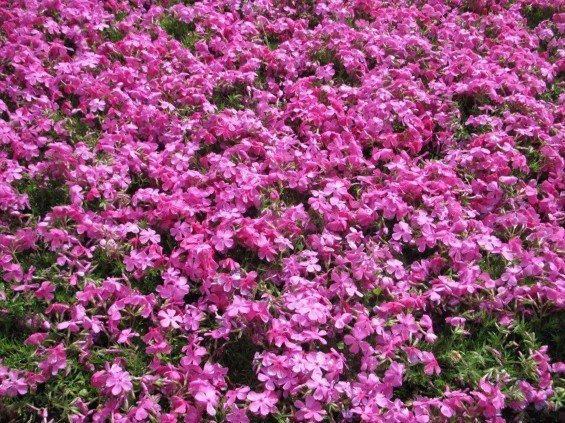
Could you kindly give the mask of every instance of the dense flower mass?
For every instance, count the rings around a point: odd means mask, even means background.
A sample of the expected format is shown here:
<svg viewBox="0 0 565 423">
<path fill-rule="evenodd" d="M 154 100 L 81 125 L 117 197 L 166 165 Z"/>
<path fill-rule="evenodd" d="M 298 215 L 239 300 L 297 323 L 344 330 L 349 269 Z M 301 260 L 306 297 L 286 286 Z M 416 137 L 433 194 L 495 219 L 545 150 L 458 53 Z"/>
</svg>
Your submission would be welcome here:
<svg viewBox="0 0 565 423">
<path fill-rule="evenodd" d="M 559 421 L 565 400 L 565 4 L 562 0 L 208 0 L 197 1 L 101 0 L 0 0 L 0 421 L 111 422 L 285 421 L 330 422 Z"/>
</svg>

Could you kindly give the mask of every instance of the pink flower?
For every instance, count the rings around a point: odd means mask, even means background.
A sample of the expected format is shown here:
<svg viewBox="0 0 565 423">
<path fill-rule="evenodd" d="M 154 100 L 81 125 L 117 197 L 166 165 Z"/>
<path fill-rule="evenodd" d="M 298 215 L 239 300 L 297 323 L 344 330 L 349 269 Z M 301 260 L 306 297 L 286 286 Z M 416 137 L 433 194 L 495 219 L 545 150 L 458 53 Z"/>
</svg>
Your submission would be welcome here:
<svg viewBox="0 0 565 423">
<path fill-rule="evenodd" d="M 182 322 L 182 317 L 177 314 L 175 310 L 171 309 L 167 309 L 165 310 L 161 310 L 158 314 L 160 321 L 160 325 L 165 328 L 170 326 L 175 329 L 179 329 Z"/>
<path fill-rule="evenodd" d="M 322 409 L 320 403 L 313 398 L 313 397 L 309 395 L 305 397 L 305 403 L 299 400 L 295 402 L 295 406 L 300 409 L 296 414 L 296 418 L 300 420 L 304 420 L 320 422 L 324 419 L 324 415 L 326 415 L 326 411 Z"/>
<path fill-rule="evenodd" d="M 21 282 L 24 276 L 23 272 L 19 264 L 15 263 L 10 263 L 3 266 L 4 273 L 3 277 L 4 281 L 8 282 L 13 281 L 17 282 Z"/>
<path fill-rule="evenodd" d="M 39 299 L 46 300 L 44 301 L 49 301 L 53 300 L 54 297 L 55 287 L 51 282 L 45 281 L 46 282 L 42 282 L 41 286 L 34 292 L 34 296 Z"/>
<path fill-rule="evenodd" d="M 402 386 L 402 380 L 405 367 L 404 365 L 397 362 L 392 362 L 389 368 L 385 373 L 384 381 L 394 387 Z"/>
<path fill-rule="evenodd" d="M 491 311 L 501 333 L 512 329 L 516 310 L 528 317 L 540 303 L 550 312 L 564 308 L 565 133 L 563 80 L 565 17 L 556 0 L 344 1 L 108 1 L 104 9 L 89 0 L 40 2 L 12 1 L 0 9 L 2 40 L 0 57 L 0 317 L 35 333 L 23 341 L 34 355 L 9 352 L 0 368 L 0 396 L 29 395 L 30 411 L 47 422 L 48 411 L 32 405 L 43 384 L 81 364 L 100 394 L 62 404 L 74 422 L 183 421 L 226 420 L 232 423 L 283 417 L 293 421 L 429 422 L 435 420 L 501 421 L 506 407 L 516 412 L 551 405 L 556 372 L 565 372 L 564 363 L 552 363 L 545 348 L 530 352 L 527 345 L 512 347 L 532 365 L 523 381 L 510 365 L 508 376 L 496 368 L 474 388 L 452 391 L 456 383 L 443 373 L 429 345 L 438 339 L 429 312 L 460 336 L 480 329 L 476 309 Z M 427 398 L 423 389 L 398 396 L 396 389 L 419 372 L 446 380 L 436 398 Z M 250 354 L 244 364 L 220 357 L 233 348 Z M 256 375 L 255 393 L 239 376 L 238 365 Z M 124 367 L 133 358 L 148 365 L 136 378 Z M 545 19 L 527 26 L 528 5 Z M 521 395 L 509 396 L 500 389 L 511 382 Z M 95 365 L 102 356 L 115 359 L 100 371 Z"/>
<path fill-rule="evenodd" d="M 149 418 L 152 413 L 158 413 L 160 409 L 160 405 L 153 400 L 154 399 L 149 398 L 145 398 L 137 403 L 137 406 L 132 409 L 135 410 L 135 420 L 140 421 L 145 421 Z"/>
<path fill-rule="evenodd" d="M 170 277 L 166 274 L 162 276 L 166 283 L 162 285 L 157 286 L 156 290 L 160 297 L 166 300 L 176 303 L 180 303 L 184 302 L 184 298 L 189 292 L 189 288 L 187 278 L 183 277 Z"/>
<path fill-rule="evenodd" d="M 394 259 L 390 259 L 388 260 L 387 260 L 385 268 L 388 273 L 393 275 L 398 279 L 402 278 L 405 274 L 405 270 L 401 261 Z"/>
<path fill-rule="evenodd" d="M 408 346 L 403 346 L 402 349 L 406 352 L 408 360 L 408 362 L 412 364 L 417 363 L 420 359 L 422 352 L 422 351 L 414 347 Z"/>
<path fill-rule="evenodd" d="M 20 377 L 18 372 L 14 371 L 8 371 L 8 378 L 3 380 L 0 386 L 0 395 L 3 393 L 11 397 L 14 397 L 18 395 L 25 395 L 28 391 L 28 385 L 25 379 Z"/>
<path fill-rule="evenodd" d="M 425 364 L 424 368 L 424 372 L 428 375 L 432 376 L 435 372 L 438 375 L 442 372 L 433 353 L 426 351 L 421 351 L 421 361 Z"/>
<path fill-rule="evenodd" d="M 232 411 L 226 416 L 226 420 L 230 423 L 249 423 L 250 421 L 245 411 L 245 410 L 234 408 L 232 408 Z"/>
<path fill-rule="evenodd" d="M 48 338 L 49 334 L 47 333 L 37 333 L 30 335 L 24 342 L 24 344 L 34 345 L 38 345 L 42 343 Z"/>
<path fill-rule="evenodd" d="M 271 413 L 277 412 L 275 405 L 278 401 L 278 399 L 272 391 L 265 391 L 261 393 L 257 393 L 252 391 L 247 394 L 247 400 L 250 401 L 249 409 L 252 413 L 262 415 L 260 416 L 265 417 Z"/>
<path fill-rule="evenodd" d="M 226 230 L 220 229 L 216 231 L 216 234 L 212 238 L 212 243 L 215 249 L 220 252 L 224 252 L 230 248 L 234 245 L 233 237 L 234 233 L 230 230 Z"/>
<path fill-rule="evenodd" d="M 217 413 L 215 408 L 218 404 L 219 398 L 218 400 L 218 395 L 215 389 L 210 385 L 206 384 L 201 386 L 200 390 L 194 396 L 197 401 L 202 404 L 206 406 L 206 410 L 209 415 L 213 416 Z"/>
<path fill-rule="evenodd" d="M 461 317 L 447 317 L 445 320 L 447 323 L 453 326 L 462 326 L 465 324 L 466 320 L 465 318 Z"/>
<path fill-rule="evenodd" d="M 554 363 L 552 367 L 554 373 L 565 373 L 565 363 L 563 362 L 556 362 L 558 363 Z"/>
<path fill-rule="evenodd" d="M 107 377 L 105 382 L 105 386 L 110 389 L 111 393 L 116 396 L 125 393 L 132 392 L 133 386 L 131 382 L 131 378 L 128 372 L 123 370 L 118 364 L 113 364 L 107 372 Z"/>
<path fill-rule="evenodd" d="M 403 339 L 409 339 L 411 335 L 417 333 L 419 329 L 415 319 L 413 315 L 407 314 L 399 314 L 397 317 L 398 323 L 391 328 L 393 333 L 401 335 Z"/>
<path fill-rule="evenodd" d="M 130 272 L 134 271 L 136 268 L 139 269 L 144 270 L 151 265 L 150 257 L 143 251 L 132 250 L 130 255 L 125 257 L 123 261 L 126 266 L 126 270 Z"/>
<path fill-rule="evenodd" d="M 188 235 L 192 232 L 192 228 L 190 224 L 186 222 L 183 222 L 177 221 L 174 225 L 170 232 L 175 238 L 175 240 L 180 241 L 184 238 L 189 236 Z"/>
<path fill-rule="evenodd" d="M 258 254 L 259 258 L 266 260 L 270 262 L 274 260 L 276 254 L 276 250 L 273 247 L 272 243 L 263 235 L 261 235 L 255 244 L 259 247 Z"/>
<path fill-rule="evenodd" d="M 401 240 L 405 242 L 409 242 L 412 238 L 412 231 L 410 227 L 407 223 L 403 222 L 399 222 L 399 223 L 394 225 L 392 239 L 399 241 Z"/>
<path fill-rule="evenodd" d="M 4 391 L 6 395 L 10 397 L 14 397 L 18 395 L 25 395 L 28 390 L 28 385 L 24 378 L 18 377 L 20 375 L 14 371 L 9 371 L 8 374 L 8 379 L 4 379 L 0 385 L 0 395 Z"/>
<path fill-rule="evenodd" d="M 104 101 L 100 99 L 94 99 L 90 101 L 89 105 L 92 112 L 103 111 L 104 111 L 106 105 L 105 101 Z"/>
<path fill-rule="evenodd" d="M 140 236 L 139 236 L 141 243 L 145 244 L 150 243 L 156 244 L 160 242 L 160 235 L 157 234 L 154 230 L 150 229 L 140 230 Z"/>
<path fill-rule="evenodd" d="M 125 329 L 121 331 L 119 336 L 116 342 L 122 344 L 131 345 L 130 340 L 131 339 L 139 335 L 140 334 L 130 329 Z"/>
<path fill-rule="evenodd" d="M 67 358 L 66 352 L 62 343 L 54 347 L 46 349 L 47 359 L 39 363 L 38 367 L 43 370 L 44 374 L 47 374 L 53 376 L 57 374 L 61 370 L 66 368 L 67 364 L 66 358 Z"/>
</svg>

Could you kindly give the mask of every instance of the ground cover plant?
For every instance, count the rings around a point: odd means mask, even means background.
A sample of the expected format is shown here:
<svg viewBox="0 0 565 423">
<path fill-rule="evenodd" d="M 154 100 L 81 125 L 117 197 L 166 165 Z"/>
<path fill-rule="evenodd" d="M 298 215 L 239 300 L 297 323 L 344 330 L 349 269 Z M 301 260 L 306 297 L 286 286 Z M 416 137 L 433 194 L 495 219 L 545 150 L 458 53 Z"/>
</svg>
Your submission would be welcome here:
<svg viewBox="0 0 565 423">
<path fill-rule="evenodd" d="M 560 0 L 210 0 L 199 1 L 87 0 L 0 0 L 0 422 L 339 422 L 556 422 L 564 419 L 565 391 L 565 81 L 565 3 Z"/>
</svg>

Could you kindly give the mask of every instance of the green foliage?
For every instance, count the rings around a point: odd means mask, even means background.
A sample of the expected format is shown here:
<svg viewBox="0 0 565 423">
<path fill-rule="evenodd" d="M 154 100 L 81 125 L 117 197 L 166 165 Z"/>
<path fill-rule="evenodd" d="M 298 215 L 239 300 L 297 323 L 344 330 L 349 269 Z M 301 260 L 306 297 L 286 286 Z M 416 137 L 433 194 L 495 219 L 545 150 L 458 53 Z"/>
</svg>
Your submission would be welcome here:
<svg viewBox="0 0 565 423">
<path fill-rule="evenodd" d="M 240 264 L 241 268 L 247 271 L 257 271 L 264 268 L 264 264 L 261 259 L 259 259 L 258 255 L 249 249 L 237 244 L 230 251 L 230 257 L 235 261 Z"/>
<path fill-rule="evenodd" d="M 229 341 L 212 351 L 212 359 L 216 360 L 219 364 L 228 369 L 227 380 L 234 384 L 234 386 L 244 384 L 252 388 L 258 385 L 258 381 L 253 363 L 255 353 L 260 351 L 259 347 L 253 343 L 249 336 L 243 333 L 239 333 L 237 339 Z"/>
<path fill-rule="evenodd" d="M 152 181 L 142 173 L 131 173 L 131 181 L 126 191 L 125 190 L 126 194 L 130 195 L 134 195 L 138 190 L 152 187 Z"/>
<path fill-rule="evenodd" d="M 151 357 L 146 354 L 140 354 L 138 350 L 144 348 L 140 339 L 135 337 L 132 341 L 133 348 L 122 348 L 118 345 L 103 332 L 96 335 L 93 346 L 89 350 L 88 362 L 82 362 L 79 357 L 82 353 L 81 348 L 71 342 L 84 334 L 62 332 L 51 332 L 45 346 L 52 346 L 62 341 L 67 347 L 67 367 L 44 383 L 40 384 L 26 396 L 4 397 L 0 405 L 0 422 L 24 421 L 17 419 L 25 417 L 25 421 L 38 422 L 42 421 L 33 409 L 29 407 L 30 403 L 37 408 L 47 408 L 50 418 L 57 422 L 66 422 L 74 409 L 74 402 L 78 397 L 90 402 L 94 408 L 100 400 L 100 395 L 90 382 L 93 371 L 89 366 L 94 364 L 94 371 L 103 369 L 106 362 L 111 362 L 117 357 L 123 357 L 127 363 L 127 369 L 133 377 L 145 375 Z M 34 316 L 40 316 L 45 307 L 44 302 L 22 293 L 15 293 L 5 302 L 0 303 L 4 311 L 0 315 L 0 357 L 3 365 L 11 369 L 25 370 L 39 372 L 37 365 L 41 358 L 37 353 L 37 346 L 23 344 L 26 338 L 37 331 L 29 323 L 28 319 Z M 123 324 L 143 334 L 147 321 L 137 318 L 131 320 L 127 307 L 123 312 Z M 75 301 L 70 288 L 58 285 L 54 301 L 71 304 Z M 6 291 L 7 287 L 4 283 L 0 283 L 0 290 Z"/>
<path fill-rule="evenodd" d="M 103 38 L 109 40 L 113 43 L 116 43 L 120 41 L 124 38 L 126 34 L 117 28 L 113 26 L 111 26 L 103 31 Z"/>
<path fill-rule="evenodd" d="M 2 364 L 10 368 L 19 369 L 23 369 L 29 366 L 29 360 L 33 355 L 35 350 L 34 346 L 24 345 L 23 341 L 32 333 L 32 329 L 23 322 L 26 317 L 26 309 L 25 304 L 20 303 L 10 304 L 10 309 L 8 314 L 0 314 L 0 356 Z"/>
<path fill-rule="evenodd" d="M 413 263 L 419 261 L 433 258 L 438 252 L 438 247 L 428 248 L 421 252 L 420 252 L 416 246 L 405 243 L 402 246 L 402 254 L 398 258 L 403 262 L 405 266 L 409 266 Z M 390 229 L 388 233 L 393 233 Z"/>
<path fill-rule="evenodd" d="M 93 270 L 93 276 L 97 276 L 98 278 L 103 279 L 111 277 L 120 277 L 125 271 L 125 267 L 120 257 L 109 253 L 105 249 L 97 248 L 94 252 L 92 262 L 96 264 Z"/>
<path fill-rule="evenodd" d="M 454 329 L 445 328 L 442 336 L 434 347 L 434 351 L 445 375 L 446 383 L 451 383 L 461 388 L 469 386 L 476 386 L 480 378 L 488 375 L 492 377 L 506 372 L 514 379 L 521 379 L 534 380 L 536 376 L 532 369 L 532 362 L 527 360 L 527 348 L 536 348 L 534 339 L 526 326 L 519 319 L 513 328 L 508 328 L 498 325 L 496 319 L 486 315 L 467 326 L 471 333 L 469 337 Z"/>
<path fill-rule="evenodd" d="M 61 205 L 68 204 L 70 200 L 68 188 L 63 181 L 56 181 L 52 180 L 44 184 L 34 181 L 28 181 L 21 187 L 20 191 L 27 194 L 30 202 L 32 214 L 35 216 L 43 216 L 49 212 L 55 207 Z"/>
<path fill-rule="evenodd" d="M 3 404 L 3 410 L 0 406 L 0 422 L 3 422 L 2 417 L 7 422 L 21 421 L 32 422 L 41 422 L 42 420 L 34 410 L 30 408 L 31 403 L 35 408 L 44 408 L 48 410 L 49 418 L 56 422 L 67 422 L 73 411 L 78 411 L 73 403 L 79 398 L 91 400 L 91 405 L 96 406 L 98 396 L 94 389 L 90 384 L 90 379 L 91 375 L 83 368 L 72 362 L 67 375 L 60 374 L 50 379 L 44 384 L 40 384 L 35 393 L 31 393 L 24 397 L 5 398 Z M 19 420 L 25 416 L 26 420 Z M 29 402 L 32 397 L 34 402 Z"/>
<path fill-rule="evenodd" d="M 310 197 L 307 192 L 301 192 L 295 189 L 289 188 L 285 188 L 280 185 L 280 189 L 277 189 L 277 192 L 279 192 L 280 201 L 288 206 L 296 206 L 302 204 L 307 208 L 309 207 L 308 200 Z"/>
<path fill-rule="evenodd" d="M 210 99 L 210 102 L 217 106 L 219 113 L 225 109 L 243 110 L 244 106 L 242 102 L 246 93 L 246 85 L 239 83 L 235 84 L 222 84 L 216 87 Z"/>
<path fill-rule="evenodd" d="M 196 32 L 194 23 L 187 23 L 173 17 L 166 17 L 160 20 L 161 27 L 166 31 L 168 35 L 180 42 L 185 48 L 193 48 L 198 40 L 202 39 L 202 35 Z"/>
<path fill-rule="evenodd" d="M 407 127 L 401 120 L 397 119 L 395 119 L 392 124 L 393 128 L 393 131 L 396 133 L 403 133 L 407 128 Z"/>
<path fill-rule="evenodd" d="M 4 102 L 9 112 L 13 113 L 17 107 L 17 103 L 7 94 L 3 91 L 0 95 L 0 100 Z M 8 113 L 4 110 L 0 115 L 1 119 L 7 122 L 10 120 Z M 14 66 L 10 64 L 3 64 L 5 65 L 0 65 L 0 69 L 4 68 L 3 71 L 6 72 L 10 72 L 9 68 Z M 13 73 L 13 68 L 12 71 Z"/>
<path fill-rule="evenodd" d="M 268 49 L 272 51 L 277 49 L 279 47 L 280 43 L 279 39 L 277 34 L 269 33 L 265 33 L 264 38 L 265 45 L 269 48 Z"/>
<path fill-rule="evenodd" d="M 337 84 L 345 84 L 351 86 L 360 86 L 360 82 L 358 78 L 347 71 L 341 59 L 337 57 L 336 53 L 332 50 L 325 47 L 312 53 L 311 56 L 312 61 L 320 66 L 332 65 L 333 69 L 335 73 L 332 79 Z"/>
<path fill-rule="evenodd" d="M 257 75 L 255 78 L 254 82 L 254 86 L 258 89 L 263 90 L 267 89 L 268 77 L 266 67 L 263 63 L 261 65 L 257 71 Z"/>
<path fill-rule="evenodd" d="M 556 103 L 561 95 L 564 91 L 564 83 L 563 78 L 557 78 L 550 83 L 546 90 L 543 94 L 537 96 L 537 99 L 546 101 L 550 103 Z"/>
<path fill-rule="evenodd" d="M 478 263 L 482 271 L 487 273 L 494 279 L 499 279 L 505 271 L 507 266 L 506 262 L 502 256 L 498 254 L 486 254 L 485 258 L 481 259 Z"/>
<path fill-rule="evenodd" d="M 128 13 L 124 11 L 119 11 L 117 12 L 116 12 L 114 16 L 115 16 L 115 20 L 116 22 L 120 22 L 124 20 L 128 15 Z"/>
<path fill-rule="evenodd" d="M 73 347 L 67 349 L 67 368 L 59 371 L 57 375 L 50 378 L 46 383 L 38 384 L 37 389 L 26 396 L 20 396 L 3 398 L 3 410 L 0 406 L 0 423 L 3 415 L 6 420 L 26 417 L 31 422 L 42 421 L 36 413 L 29 407 L 30 403 L 37 408 L 47 408 L 50 418 L 57 422 L 67 422 L 71 414 L 76 410 L 74 403 L 79 398 L 91 402 L 91 406 L 96 407 L 101 398 L 96 389 L 90 383 L 92 373 L 85 365 L 80 363 L 79 359 L 80 349 Z M 36 366 L 39 358 L 34 354 L 35 347 L 24 346 L 20 345 L 13 348 L 18 352 L 18 356 L 26 362 L 24 367 L 20 362 L 18 369 L 26 367 L 30 370 L 38 370 Z M 115 356 L 94 348 L 89 363 L 95 364 L 97 370 L 103 368 L 106 361 L 111 362 Z M 143 374 L 148 363 L 138 363 L 144 354 L 131 354 L 127 356 L 128 362 L 128 370 L 135 375 L 133 368 L 138 370 L 139 374 Z M 30 402 L 30 398 L 34 399 Z"/>
<path fill-rule="evenodd" d="M 523 319 L 528 328 L 532 333 L 537 343 L 548 346 L 548 353 L 553 362 L 565 362 L 565 333 L 563 329 L 565 326 L 565 310 L 547 310 L 546 312 L 540 313 L 534 316 L 524 316 Z"/>
<path fill-rule="evenodd" d="M 548 175 L 544 170 L 545 162 L 545 156 L 540 151 L 541 145 L 533 140 L 529 140 L 530 144 L 518 139 L 519 143 L 516 148 L 524 155 L 529 170 L 528 172 L 513 170 L 513 175 L 527 182 L 528 181 L 533 179 L 537 180 L 538 184 L 547 179 Z"/>
<path fill-rule="evenodd" d="M 161 274 L 161 270 L 158 268 L 151 268 L 146 270 L 143 277 L 139 281 L 133 280 L 132 283 L 132 288 L 137 290 L 144 294 L 148 294 L 155 293 L 157 287 L 162 281 Z"/>
<path fill-rule="evenodd" d="M 0 316 L 0 357 L 3 365 L 10 369 L 25 370 L 39 372 L 37 365 L 40 359 L 37 354 L 35 346 L 23 344 L 26 338 L 37 331 L 30 324 L 29 319 L 33 316 L 39 316 L 44 308 L 40 301 L 21 293 L 17 293 L 0 306 L 5 310 Z M 44 384 L 39 384 L 36 391 L 31 393 L 26 396 L 4 397 L 0 408 L 0 422 L 6 419 L 13 422 L 16 417 L 28 416 L 32 421 L 36 421 L 32 415 L 36 414 L 29 408 L 30 396 L 33 397 L 33 405 L 38 408 L 45 407 L 49 409 L 50 415 L 56 421 L 63 421 L 64 409 L 68 409 L 71 403 L 83 389 L 89 389 L 90 383 L 90 375 L 84 374 L 84 369 L 78 370 L 78 363 L 69 360 L 69 375 L 65 377 L 64 370 Z M 5 284 L 0 284 L 0 290 L 6 290 Z"/>
<path fill-rule="evenodd" d="M 460 124 L 456 123 L 458 124 L 453 125 L 455 126 L 454 133 L 454 138 L 458 141 L 465 141 L 470 139 L 471 135 L 466 125 Z"/>
<path fill-rule="evenodd" d="M 376 306 L 382 303 L 385 296 L 381 287 L 371 290 L 367 290 L 363 292 L 363 304 L 367 307 L 371 308 Z"/>
<path fill-rule="evenodd" d="M 463 125 L 466 122 L 470 116 L 476 116 L 484 113 L 478 108 L 490 102 L 490 100 L 484 96 L 479 95 L 475 96 L 474 96 L 465 93 L 454 96 L 454 101 L 456 102 L 457 108 L 460 112 L 460 120 Z"/>
<path fill-rule="evenodd" d="M 499 325 L 497 316 L 481 312 L 468 312 L 461 314 L 468 319 L 464 329 L 471 333 L 466 335 L 462 329 L 453 327 L 446 323 L 443 316 L 434 314 L 434 326 L 438 339 L 431 346 L 431 350 L 436 358 L 441 369 L 440 375 L 429 376 L 424 373 L 422 364 L 411 365 L 405 376 L 405 384 L 394 393 L 401 399 L 410 399 L 415 392 L 428 397 L 441 397 L 448 386 L 451 390 L 462 389 L 476 389 L 481 378 L 485 377 L 494 382 L 498 376 L 503 380 L 507 377 L 507 382 L 502 385 L 503 392 L 513 398 L 518 399 L 521 395 L 514 383 L 519 380 L 525 380 L 535 385 L 538 379 L 535 362 L 531 356 L 530 350 L 537 350 L 543 345 L 548 345 L 549 349 L 548 353 L 554 362 L 564 359 L 563 347 L 565 340 L 565 336 L 560 329 L 565 325 L 565 312 L 552 313 L 542 317 L 523 316 L 518 315 L 510 326 Z"/>
<path fill-rule="evenodd" d="M 541 170 L 545 157 L 538 151 L 537 147 L 529 146 L 524 152 L 527 162 L 529 168 L 532 173 L 537 174 Z"/>
<path fill-rule="evenodd" d="M 544 21 L 552 18 L 555 13 L 555 11 L 549 8 L 544 8 L 537 6 L 528 5 L 524 8 L 523 12 L 526 19 L 528 28 L 532 30 L 536 28 L 540 23 Z"/>
<path fill-rule="evenodd" d="M 53 251 L 43 249 L 31 250 L 33 251 L 27 250 L 16 253 L 15 257 L 17 261 L 25 272 L 32 266 L 36 267 L 35 275 L 45 277 L 54 276 L 58 275 L 58 271 L 56 267 L 57 254 Z"/>
</svg>

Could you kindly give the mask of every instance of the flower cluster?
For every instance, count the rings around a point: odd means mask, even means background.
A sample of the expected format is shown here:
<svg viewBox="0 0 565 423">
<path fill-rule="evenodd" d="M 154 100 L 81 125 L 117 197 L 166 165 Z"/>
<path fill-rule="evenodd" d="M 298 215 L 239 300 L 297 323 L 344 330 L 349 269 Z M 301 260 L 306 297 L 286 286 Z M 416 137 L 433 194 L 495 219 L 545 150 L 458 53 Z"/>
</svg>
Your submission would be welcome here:
<svg viewBox="0 0 565 423">
<path fill-rule="evenodd" d="M 565 402 L 563 338 L 558 332 L 565 320 L 565 3 L 555 0 L 212 0 L 172 2 L 110 0 L 0 0 L 0 417 L 35 413 L 44 419 L 78 422 L 205 421 L 249 422 L 276 418 L 282 421 L 432 422 L 449 420 L 503 422 L 506 418 L 555 415 Z"/>
</svg>

